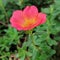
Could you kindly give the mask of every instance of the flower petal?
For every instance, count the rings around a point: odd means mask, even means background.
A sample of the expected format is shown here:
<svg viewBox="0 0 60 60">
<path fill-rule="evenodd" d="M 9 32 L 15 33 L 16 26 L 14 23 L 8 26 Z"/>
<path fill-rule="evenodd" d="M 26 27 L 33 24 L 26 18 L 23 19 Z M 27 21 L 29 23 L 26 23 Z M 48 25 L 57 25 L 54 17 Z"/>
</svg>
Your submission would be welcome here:
<svg viewBox="0 0 60 60">
<path fill-rule="evenodd" d="M 37 25 L 40 25 L 45 23 L 46 21 L 46 14 L 42 13 L 39 13 L 37 19 Z"/>
<path fill-rule="evenodd" d="M 20 23 L 17 23 L 13 20 L 16 20 L 12 17 L 10 18 L 11 26 L 17 29 L 18 30 L 22 30 L 22 26 L 21 28 Z"/>
<path fill-rule="evenodd" d="M 21 10 L 16 10 L 15 12 L 14 10 L 12 17 L 16 19 L 14 21 L 22 23 L 24 19 L 23 20 L 23 15 Z"/>
<path fill-rule="evenodd" d="M 29 19 L 35 18 L 36 17 L 38 13 L 38 9 L 34 6 L 27 6 L 23 11 L 24 16 L 28 18 Z"/>
<path fill-rule="evenodd" d="M 17 29 L 17 30 L 21 30 L 22 28 L 21 29 L 21 24 L 22 24 L 24 19 L 23 18 L 22 11 L 18 10 L 16 10 L 15 12 L 14 10 L 12 17 L 10 18 L 10 22 L 12 26 L 13 27 Z"/>
</svg>

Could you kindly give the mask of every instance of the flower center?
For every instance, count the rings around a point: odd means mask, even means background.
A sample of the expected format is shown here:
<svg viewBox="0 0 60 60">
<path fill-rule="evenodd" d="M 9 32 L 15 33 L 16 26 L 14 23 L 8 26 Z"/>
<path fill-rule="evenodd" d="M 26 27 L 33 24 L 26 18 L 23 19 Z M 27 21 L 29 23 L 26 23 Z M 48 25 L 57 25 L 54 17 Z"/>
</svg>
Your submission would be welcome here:
<svg viewBox="0 0 60 60">
<path fill-rule="evenodd" d="M 27 27 L 32 25 L 36 23 L 36 20 L 34 19 L 31 20 L 25 19 L 23 25 L 22 23 L 22 27 Z"/>
</svg>

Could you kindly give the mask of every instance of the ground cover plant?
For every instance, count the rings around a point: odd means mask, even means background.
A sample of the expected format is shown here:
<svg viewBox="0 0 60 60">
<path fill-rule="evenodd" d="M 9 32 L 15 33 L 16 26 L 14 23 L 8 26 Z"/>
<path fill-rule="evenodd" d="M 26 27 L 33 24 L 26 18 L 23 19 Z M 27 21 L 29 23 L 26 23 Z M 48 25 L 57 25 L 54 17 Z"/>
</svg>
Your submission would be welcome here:
<svg viewBox="0 0 60 60">
<path fill-rule="evenodd" d="M 60 60 L 60 0 L 0 0 L 0 60 Z"/>
</svg>

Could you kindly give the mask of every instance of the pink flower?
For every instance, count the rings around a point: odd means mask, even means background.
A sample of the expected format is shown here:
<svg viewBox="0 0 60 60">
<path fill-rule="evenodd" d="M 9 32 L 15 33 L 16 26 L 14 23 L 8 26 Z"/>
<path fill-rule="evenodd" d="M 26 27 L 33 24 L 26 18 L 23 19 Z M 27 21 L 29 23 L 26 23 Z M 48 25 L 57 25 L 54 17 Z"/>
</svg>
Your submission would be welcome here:
<svg viewBox="0 0 60 60">
<path fill-rule="evenodd" d="M 10 18 L 10 22 L 12 26 L 13 27 L 20 31 L 21 30 L 30 30 L 37 26 L 45 23 L 46 21 L 46 14 L 45 14 L 41 12 L 39 14 L 37 7 L 35 6 L 28 6 L 22 11 L 23 10 L 18 10 L 14 11 L 12 17 Z"/>
</svg>

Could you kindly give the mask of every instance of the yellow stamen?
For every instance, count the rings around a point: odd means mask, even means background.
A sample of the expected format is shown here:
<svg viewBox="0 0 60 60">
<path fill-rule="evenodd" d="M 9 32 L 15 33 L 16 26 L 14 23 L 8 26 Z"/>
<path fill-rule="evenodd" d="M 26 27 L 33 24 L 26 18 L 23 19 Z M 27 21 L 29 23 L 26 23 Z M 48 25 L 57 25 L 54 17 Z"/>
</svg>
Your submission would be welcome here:
<svg viewBox="0 0 60 60">
<path fill-rule="evenodd" d="M 26 27 L 32 25 L 36 23 L 36 20 L 34 19 L 30 20 L 26 19 L 25 20 L 22 26 L 22 27 Z"/>
</svg>

